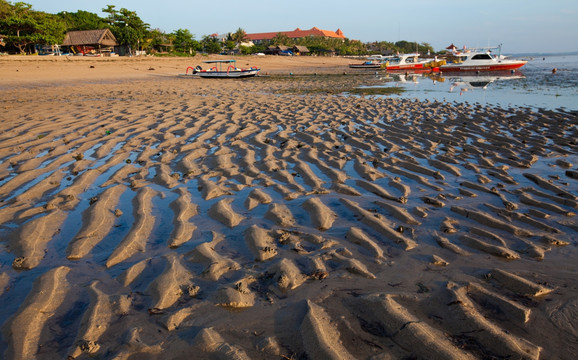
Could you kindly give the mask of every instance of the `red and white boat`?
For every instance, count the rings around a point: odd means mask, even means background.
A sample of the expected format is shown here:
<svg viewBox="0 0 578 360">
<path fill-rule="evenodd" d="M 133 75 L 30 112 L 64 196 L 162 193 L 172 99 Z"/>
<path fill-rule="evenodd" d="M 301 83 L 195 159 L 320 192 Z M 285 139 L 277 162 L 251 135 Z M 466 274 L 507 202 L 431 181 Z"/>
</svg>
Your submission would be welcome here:
<svg viewBox="0 0 578 360">
<path fill-rule="evenodd" d="M 439 70 L 443 72 L 482 71 L 492 71 L 515 70 L 525 65 L 528 61 L 520 60 L 514 60 L 508 59 L 500 55 L 501 51 L 501 45 L 496 48 L 473 49 L 462 52 L 454 52 L 454 55 L 457 59 L 457 61 L 440 66 Z M 498 55 L 492 54 L 492 49 L 498 49 Z"/>
<path fill-rule="evenodd" d="M 390 58 L 385 62 L 385 66 L 387 70 L 413 70 L 426 68 L 428 64 L 432 62 L 432 59 L 419 59 L 419 53 L 412 53 L 410 54 L 401 54 Z"/>
</svg>

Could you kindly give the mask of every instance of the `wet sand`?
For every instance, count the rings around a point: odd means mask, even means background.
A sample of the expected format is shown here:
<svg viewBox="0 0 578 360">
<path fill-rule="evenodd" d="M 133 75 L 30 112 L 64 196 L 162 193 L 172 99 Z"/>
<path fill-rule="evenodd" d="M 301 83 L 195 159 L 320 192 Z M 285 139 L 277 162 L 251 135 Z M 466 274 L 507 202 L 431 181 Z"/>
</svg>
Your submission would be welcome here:
<svg viewBox="0 0 578 360">
<path fill-rule="evenodd" d="M 577 213 L 578 209 L 578 114 L 527 108 L 494 108 L 471 104 L 427 102 L 372 96 L 347 96 L 338 92 L 375 81 L 375 77 L 347 70 L 348 59 L 328 58 L 242 57 L 237 63 L 260 66 L 264 76 L 242 80 L 217 80 L 179 77 L 186 67 L 202 59 L 126 59 L 2 58 L 0 155 L 0 353 L 10 359 L 96 358 L 197 359 L 474 359 L 479 358 L 572 359 L 578 351 Z"/>
</svg>

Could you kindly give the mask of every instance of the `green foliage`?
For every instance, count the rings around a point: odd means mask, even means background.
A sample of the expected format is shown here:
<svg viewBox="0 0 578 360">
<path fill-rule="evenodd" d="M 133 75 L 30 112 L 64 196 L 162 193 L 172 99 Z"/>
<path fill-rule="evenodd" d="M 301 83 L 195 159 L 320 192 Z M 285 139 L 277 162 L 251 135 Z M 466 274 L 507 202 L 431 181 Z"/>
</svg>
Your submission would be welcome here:
<svg viewBox="0 0 578 360">
<path fill-rule="evenodd" d="M 61 12 L 57 14 L 62 20 L 66 27 L 66 31 L 75 31 L 88 30 L 103 29 L 108 28 L 107 22 L 96 14 L 81 10 L 76 11 L 78 12 L 73 13 Z"/>
<path fill-rule="evenodd" d="M 13 3 L 6 0 L 0 0 L 0 31 L 6 44 L 2 51 L 32 52 L 35 45 L 52 45 L 61 43 L 67 31 L 100 29 L 109 28 L 121 45 L 153 51 L 164 52 L 186 56 L 201 51 L 208 53 L 221 53 L 223 48 L 230 51 L 247 40 L 247 33 L 241 28 L 230 34 L 224 43 L 214 36 L 207 35 L 197 42 L 188 29 L 180 29 L 168 34 L 158 29 L 151 30 L 149 24 L 143 22 L 136 12 L 122 8 L 118 11 L 114 5 L 109 5 L 101 11 L 107 15 L 104 19 L 96 14 L 81 10 L 72 13 L 62 12 L 54 15 L 33 10 L 31 5 L 24 2 Z M 422 54 L 435 52 L 430 44 L 404 41 L 393 43 L 385 41 L 369 43 L 346 39 L 315 37 L 308 37 L 294 40 L 289 38 L 284 34 L 278 33 L 272 40 L 249 47 L 240 46 L 239 51 L 243 54 L 265 52 L 268 46 L 290 46 L 299 45 L 308 47 L 311 54 L 320 55 L 334 54 L 343 55 L 360 55 L 393 52 L 405 53 L 418 51 Z"/>
<path fill-rule="evenodd" d="M 281 33 L 277 33 L 274 38 L 269 43 L 273 46 L 291 46 L 292 40 L 285 34 Z"/>
<path fill-rule="evenodd" d="M 361 41 L 337 38 L 328 38 L 317 36 L 310 36 L 298 39 L 290 39 L 284 34 L 278 33 L 272 40 L 262 45 L 262 48 L 254 52 L 263 52 L 269 46 L 280 46 L 280 45 L 292 47 L 298 45 L 307 47 L 311 54 L 320 55 L 326 55 L 335 53 L 341 55 L 358 55 L 367 53 L 366 47 Z"/>
<path fill-rule="evenodd" d="M 434 48 L 428 43 L 423 43 L 419 44 L 416 42 L 411 42 L 403 40 L 395 43 L 385 41 L 369 43 L 368 42 L 367 46 L 369 53 L 376 54 L 399 53 L 413 53 L 417 52 L 421 54 L 434 53 Z"/>
<path fill-rule="evenodd" d="M 35 15 L 37 22 L 38 26 L 37 28 L 38 32 L 37 43 L 42 44 L 52 45 L 61 44 L 65 38 L 66 28 L 65 24 L 59 16 L 40 12 Z"/>
<path fill-rule="evenodd" d="M 189 30 L 185 29 L 179 29 L 172 33 L 173 37 L 172 36 L 173 51 L 185 54 L 187 53 L 191 54 L 195 54 L 200 48 L 200 43 L 194 40 L 194 36 Z"/>
<path fill-rule="evenodd" d="M 0 0 L 0 18 L 2 18 L 6 16 L 10 11 L 11 9 L 11 5 L 5 0 Z"/>
<path fill-rule="evenodd" d="M 213 36 L 209 35 L 205 35 L 200 42 L 201 48 L 204 52 L 212 54 L 216 54 L 221 53 L 222 49 L 222 47 L 221 43 L 219 39 Z"/>
<path fill-rule="evenodd" d="M 101 10 L 109 15 L 105 20 L 108 24 L 111 31 L 114 35 L 119 43 L 120 44 L 129 46 L 133 48 L 137 48 L 142 40 L 146 39 L 150 25 L 142 21 L 135 11 L 130 11 L 124 8 L 117 11 L 114 5 L 107 5 L 107 8 Z"/>
<path fill-rule="evenodd" d="M 240 44 L 246 41 L 247 39 L 247 35 L 245 31 L 241 28 L 238 28 L 236 32 L 232 34 L 231 35 L 231 40 L 236 44 Z"/>
<path fill-rule="evenodd" d="M 53 16 L 40 12 L 33 11 L 31 5 L 23 2 L 18 2 L 8 8 L 3 5 L 4 14 L 0 21 L 0 28 L 5 36 L 5 40 L 8 45 L 14 47 L 22 54 L 26 53 L 26 49 L 30 47 L 34 44 L 54 44 L 62 40 L 63 32 L 63 28 L 58 23 L 57 19 Z"/>
<path fill-rule="evenodd" d="M 419 44 L 416 42 L 410 42 L 403 40 L 404 41 L 399 41 L 395 43 L 396 50 L 400 52 L 401 53 L 412 53 L 416 52 L 424 54 L 430 52 L 434 52 L 433 48 L 427 43 L 423 43 Z"/>
<path fill-rule="evenodd" d="M 257 52 L 253 52 L 253 47 L 244 46 L 240 46 L 239 49 L 240 53 L 243 55 L 247 55 L 252 54 Z"/>
</svg>

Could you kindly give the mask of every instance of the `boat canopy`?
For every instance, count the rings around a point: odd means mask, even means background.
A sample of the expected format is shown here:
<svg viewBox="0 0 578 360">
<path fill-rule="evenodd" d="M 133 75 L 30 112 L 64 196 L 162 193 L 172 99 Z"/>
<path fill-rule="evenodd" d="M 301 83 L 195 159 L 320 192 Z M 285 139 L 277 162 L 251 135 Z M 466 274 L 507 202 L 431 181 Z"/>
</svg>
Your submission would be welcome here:
<svg viewBox="0 0 578 360">
<path fill-rule="evenodd" d="M 237 60 L 230 59 L 228 60 L 213 60 L 203 61 L 203 63 L 235 63 L 236 61 Z"/>
</svg>

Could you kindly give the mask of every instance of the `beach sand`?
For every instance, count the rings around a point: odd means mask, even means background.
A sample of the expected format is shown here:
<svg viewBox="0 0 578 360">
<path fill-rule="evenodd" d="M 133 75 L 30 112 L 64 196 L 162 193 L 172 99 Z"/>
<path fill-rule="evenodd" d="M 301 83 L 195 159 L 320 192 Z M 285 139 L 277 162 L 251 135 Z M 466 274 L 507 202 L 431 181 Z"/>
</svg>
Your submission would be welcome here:
<svg viewBox="0 0 578 360">
<path fill-rule="evenodd" d="M 263 76 L 241 80 L 215 80 L 177 76 L 206 59 L 1 57 L 0 102 L 0 304 L 0 353 L 7 359 L 101 358 L 106 359 L 417 359 L 572 359 L 578 351 L 578 248 L 578 146 L 577 113 L 525 108 L 503 109 L 463 103 L 421 102 L 394 97 L 348 96 L 339 92 L 381 80 L 346 68 L 350 60 L 341 58 L 239 57 L 238 66 L 259 65 Z"/>
</svg>

